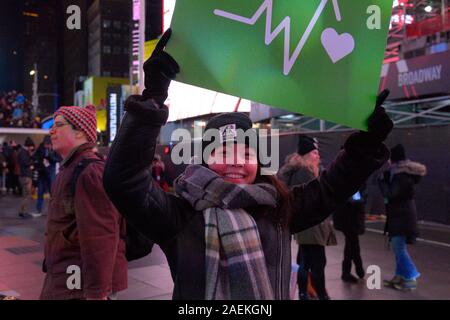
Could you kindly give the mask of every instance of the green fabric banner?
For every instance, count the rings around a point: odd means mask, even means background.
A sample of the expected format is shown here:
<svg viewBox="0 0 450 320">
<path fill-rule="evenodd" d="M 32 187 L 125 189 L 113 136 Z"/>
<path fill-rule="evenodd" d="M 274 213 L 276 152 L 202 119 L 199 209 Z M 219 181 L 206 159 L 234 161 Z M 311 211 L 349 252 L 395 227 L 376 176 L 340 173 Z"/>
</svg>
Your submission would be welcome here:
<svg viewBox="0 0 450 320">
<path fill-rule="evenodd" d="M 367 119 L 373 110 L 376 98 L 392 7 L 392 0 L 195 0 L 177 0 L 172 23 L 173 33 L 166 50 L 180 63 L 181 71 L 176 80 L 186 83 L 233 95 L 279 108 L 360 129 L 367 129 Z M 192 109 L 196 106 L 185 106 Z"/>
</svg>

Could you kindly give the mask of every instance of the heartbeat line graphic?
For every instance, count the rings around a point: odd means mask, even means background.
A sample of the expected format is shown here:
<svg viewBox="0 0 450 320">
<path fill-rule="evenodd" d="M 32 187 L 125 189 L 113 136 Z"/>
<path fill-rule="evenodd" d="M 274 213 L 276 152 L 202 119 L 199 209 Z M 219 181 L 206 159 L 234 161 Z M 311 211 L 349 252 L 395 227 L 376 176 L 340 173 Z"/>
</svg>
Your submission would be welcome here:
<svg viewBox="0 0 450 320">
<path fill-rule="evenodd" d="M 284 59 L 283 74 L 288 75 L 299 56 L 304 46 L 317 22 L 325 7 L 330 0 L 321 0 L 321 2 L 318 7 L 305 32 L 299 42 L 292 55 L 290 57 L 290 17 L 286 16 L 281 23 L 277 26 L 272 33 L 272 20 L 273 0 L 265 0 L 251 18 L 244 17 L 218 9 L 214 9 L 214 14 L 222 17 L 249 25 L 254 25 L 266 10 L 266 19 L 265 42 L 266 45 L 270 45 L 273 40 L 284 30 Z M 332 1 L 337 21 L 341 21 L 341 15 L 338 3 L 338 0 L 331 0 Z"/>
</svg>

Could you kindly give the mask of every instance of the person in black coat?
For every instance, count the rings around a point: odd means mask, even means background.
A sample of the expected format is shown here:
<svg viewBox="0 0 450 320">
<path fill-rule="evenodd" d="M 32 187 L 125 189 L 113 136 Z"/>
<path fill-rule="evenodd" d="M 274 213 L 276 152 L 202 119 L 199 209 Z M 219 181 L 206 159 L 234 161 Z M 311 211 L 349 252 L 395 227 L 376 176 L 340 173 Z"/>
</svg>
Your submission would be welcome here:
<svg viewBox="0 0 450 320">
<path fill-rule="evenodd" d="M 321 174 L 319 178 L 287 190 L 276 177 L 261 174 L 261 165 L 253 146 L 234 139 L 240 130 L 252 130 L 252 123 L 248 115 L 241 113 L 220 114 L 210 119 L 205 129 L 219 130 L 221 134 L 212 141 L 204 138 L 202 142 L 204 152 L 201 163 L 189 165 L 174 183 L 176 194 L 166 193 L 153 182 L 150 166 L 155 153 L 156 142 L 161 126 L 167 122 L 168 108 L 164 105 L 170 82 L 180 70 L 178 64 L 164 49 L 171 32 L 170 28 L 162 37 L 149 60 L 144 64 L 145 88 L 142 95 L 130 96 L 125 103 L 125 113 L 118 133 L 112 145 L 105 168 L 103 182 L 105 190 L 117 209 L 137 230 L 160 246 L 167 258 L 174 283 L 173 299 L 234 299 L 241 300 L 288 299 L 291 270 L 291 234 L 299 232 L 315 225 L 326 219 L 338 206 L 346 201 L 373 172 L 387 161 L 388 151 L 383 143 L 392 129 L 393 124 L 381 106 L 385 96 L 379 99 L 374 113 L 369 117 L 369 132 L 356 132 L 351 135 L 334 161 Z M 237 159 L 246 159 L 243 163 L 233 162 Z"/>
<path fill-rule="evenodd" d="M 50 193 L 52 184 L 55 179 L 56 175 L 56 163 L 62 161 L 61 157 L 52 149 L 51 141 L 50 136 L 46 136 L 41 143 L 35 153 L 33 157 L 34 167 L 38 173 L 37 182 L 37 187 L 38 191 L 37 194 L 36 213 L 32 213 L 33 217 L 38 217 L 42 215 L 42 211 L 43 207 L 45 193 Z"/>
<path fill-rule="evenodd" d="M 308 300 L 311 298 L 308 292 L 308 281 L 310 280 L 319 300 L 329 300 L 330 298 L 326 289 L 326 284 L 325 269 L 327 261 L 325 246 L 337 245 L 334 231 L 329 218 L 322 222 L 293 236 L 299 245 L 297 257 L 297 264 L 300 266 L 297 274 L 297 282 L 299 290 L 299 300 Z M 278 177 L 289 187 L 306 183 L 320 176 L 320 159 L 319 144 L 317 139 L 302 134 L 299 138 L 297 153 L 288 156 L 286 163 L 278 172 Z"/>
<path fill-rule="evenodd" d="M 342 232 L 345 236 L 344 259 L 342 263 L 342 273 L 341 278 L 344 282 L 353 283 L 358 283 L 358 278 L 351 274 L 352 262 L 353 262 L 357 276 L 361 279 L 363 279 L 365 275 L 362 259 L 360 253 L 359 236 L 365 233 L 365 221 L 363 189 L 362 187 L 361 190 L 356 193 L 348 200 L 346 204 L 334 212 L 333 216 L 334 228 Z"/>
<path fill-rule="evenodd" d="M 399 290 L 414 290 L 417 286 L 417 279 L 420 275 L 407 251 L 407 244 L 413 244 L 418 236 L 417 215 L 417 211 L 414 198 L 415 196 L 416 186 L 422 177 L 426 175 L 426 167 L 419 163 L 406 159 L 405 151 L 403 146 L 400 144 L 391 149 L 391 165 L 389 170 L 384 173 L 380 180 L 380 188 L 385 198 L 387 218 L 385 229 L 389 236 L 390 240 L 396 259 L 396 269 L 395 276 L 390 280 L 384 282 L 385 286 L 392 287 Z"/>
<path fill-rule="evenodd" d="M 24 147 L 21 147 L 17 155 L 18 159 L 18 163 L 20 168 L 20 182 L 22 187 L 23 195 L 23 199 L 20 205 L 19 214 L 18 214 L 20 218 L 30 218 L 31 216 L 28 212 L 29 203 L 31 202 L 32 198 L 32 173 L 34 169 L 32 158 L 35 148 L 34 143 L 30 137 L 26 138 Z"/>
</svg>

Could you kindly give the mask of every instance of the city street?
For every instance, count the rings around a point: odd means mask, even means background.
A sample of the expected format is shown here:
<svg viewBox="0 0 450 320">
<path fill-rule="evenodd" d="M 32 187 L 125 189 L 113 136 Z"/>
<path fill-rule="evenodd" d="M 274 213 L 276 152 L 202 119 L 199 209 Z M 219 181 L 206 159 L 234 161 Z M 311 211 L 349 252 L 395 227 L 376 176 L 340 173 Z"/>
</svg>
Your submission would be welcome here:
<svg viewBox="0 0 450 320">
<path fill-rule="evenodd" d="M 386 288 L 368 290 L 365 281 L 355 285 L 344 284 L 340 278 L 341 261 L 343 253 L 343 235 L 337 231 L 339 246 L 327 248 L 327 258 L 328 262 L 326 270 L 327 286 L 331 298 L 335 300 L 396 300 L 403 299 L 407 300 L 422 299 L 450 299 L 450 279 L 447 274 L 450 269 L 450 227 L 441 225 L 420 223 L 422 237 L 415 246 L 409 248 L 412 257 L 422 275 L 419 279 L 418 290 L 411 292 L 401 292 Z M 20 198 L 11 196 L 2 196 L 0 200 L 0 294 L 12 295 L 22 299 L 38 299 L 44 276 L 41 270 L 43 254 L 44 235 L 46 216 L 25 220 L 18 218 L 17 213 Z M 173 286 L 167 262 L 161 250 L 156 245 L 150 255 L 143 259 L 130 263 L 128 274 L 128 289 L 118 294 L 118 299 L 123 300 L 135 299 L 152 300 L 161 299 L 166 300 L 171 298 Z M 367 221 L 367 233 L 361 237 L 361 248 L 364 264 L 366 268 L 370 265 L 380 266 L 381 272 L 381 279 L 391 278 L 394 270 L 394 259 L 392 251 L 386 249 L 385 238 L 381 233 L 383 223 L 379 221 Z M 295 260 L 297 246 L 293 245 L 293 260 Z"/>
</svg>

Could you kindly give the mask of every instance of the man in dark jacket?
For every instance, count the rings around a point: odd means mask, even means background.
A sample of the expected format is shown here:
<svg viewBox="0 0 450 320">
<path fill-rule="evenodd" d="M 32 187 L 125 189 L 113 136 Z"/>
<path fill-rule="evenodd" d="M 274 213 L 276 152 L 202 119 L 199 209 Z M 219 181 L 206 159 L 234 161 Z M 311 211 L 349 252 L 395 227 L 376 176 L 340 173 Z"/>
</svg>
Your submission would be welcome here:
<svg viewBox="0 0 450 320">
<path fill-rule="evenodd" d="M 385 229 L 389 236 L 394 253 L 396 257 L 396 269 L 395 276 L 390 280 L 384 282 L 385 286 L 392 287 L 399 290 L 414 290 L 417 286 L 417 279 L 420 275 L 407 251 L 407 244 L 413 244 L 418 235 L 417 216 L 416 206 L 414 201 L 416 184 L 420 181 L 421 177 L 426 176 L 426 167 L 419 163 L 406 159 L 404 147 L 398 143 L 391 151 L 391 166 L 389 170 L 385 172 L 380 181 L 380 186 L 382 193 L 385 197 L 387 218 Z"/>
<path fill-rule="evenodd" d="M 8 191 L 11 190 L 12 194 L 17 195 L 22 195 L 22 188 L 20 184 L 19 178 L 20 174 L 20 167 L 18 163 L 18 153 L 21 147 L 17 145 L 15 141 L 10 141 L 10 144 L 6 150 L 5 156 L 6 156 L 8 164 L 8 169 L 7 180 L 6 182 Z"/>
<path fill-rule="evenodd" d="M 7 159 L 4 153 L 4 145 L 0 145 L 0 194 L 2 194 L 6 192 L 6 184 L 7 166 Z"/>
<path fill-rule="evenodd" d="M 110 198 L 123 216 L 140 231 L 160 245 L 167 257 L 174 283 L 173 299 L 205 299 L 210 282 L 206 267 L 207 258 L 205 232 L 207 226 L 201 210 L 192 205 L 190 201 L 178 195 L 166 193 L 155 184 L 151 176 L 150 167 L 155 152 L 156 142 L 161 126 L 165 124 L 168 117 L 168 108 L 163 104 L 167 97 L 169 84 L 179 70 L 179 66 L 173 58 L 162 50 L 170 37 L 170 28 L 156 46 L 151 58 L 144 64 L 145 78 L 145 89 L 142 94 L 129 97 L 125 104 L 126 111 L 118 134 L 115 139 L 110 151 L 104 173 L 104 187 Z M 271 211 L 279 209 L 268 207 L 265 212 L 254 213 L 252 217 L 259 232 L 262 251 L 258 251 L 265 258 L 266 272 L 275 299 L 289 299 L 289 288 L 291 268 L 291 252 L 290 243 L 291 233 L 295 233 L 318 224 L 330 215 L 336 207 L 354 193 L 373 171 L 380 167 L 388 159 L 388 151 L 383 142 L 392 128 L 392 123 L 380 106 L 384 97 L 380 97 L 375 113 L 369 119 L 369 132 L 354 133 L 345 144 L 345 149 L 321 176 L 308 184 L 293 187 L 289 193 L 295 214 L 290 220 L 288 226 L 274 219 L 275 215 Z M 247 293 L 248 287 L 240 287 L 244 293 L 235 295 L 249 299 L 264 292 L 259 291 Z M 236 129 L 244 123 L 251 128 L 251 120 L 233 123 Z M 214 199 L 220 202 L 226 197 L 222 196 Z M 245 269 L 243 275 L 252 271 Z M 203 187 L 213 187 L 214 183 Z M 203 204 L 204 200 L 196 203 Z M 245 118 L 236 116 L 232 118 Z M 234 287 L 239 286 L 239 281 Z"/>
<path fill-rule="evenodd" d="M 51 186 L 55 178 L 56 170 L 56 163 L 60 161 L 60 158 L 56 152 L 52 149 L 50 136 L 46 136 L 41 144 L 40 144 L 33 157 L 33 161 L 35 169 L 38 172 L 37 189 L 38 190 L 36 207 L 37 213 L 32 213 L 33 217 L 37 217 L 42 215 L 42 211 L 44 199 L 44 194 L 51 191 Z"/>
<path fill-rule="evenodd" d="M 33 169 L 32 156 L 34 152 L 35 147 L 34 143 L 28 136 L 23 147 L 22 146 L 18 153 L 18 162 L 20 169 L 20 182 L 22 189 L 22 193 L 23 199 L 20 205 L 19 214 L 19 218 L 27 218 L 32 217 L 28 211 L 29 204 L 32 199 L 32 173 Z"/>
<path fill-rule="evenodd" d="M 45 300 L 54 299 L 62 300 L 71 299 L 106 299 L 110 294 L 123 290 L 127 287 L 127 264 L 125 256 L 124 225 L 123 220 L 105 193 L 102 185 L 103 163 L 92 150 L 95 145 L 97 133 L 95 107 L 89 106 L 84 108 L 80 107 L 60 107 L 54 115 L 54 124 L 50 132 L 53 148 L 63 159 L 60 170 L 52 187 L 52 200 L 49 207 L 46 235 L 44 269 L 46 276 L 40 298 Z M 79 175 L 74 190 L 72 185 L 76 168 L 86 161 L 91 161 Z"/>
</svg>

